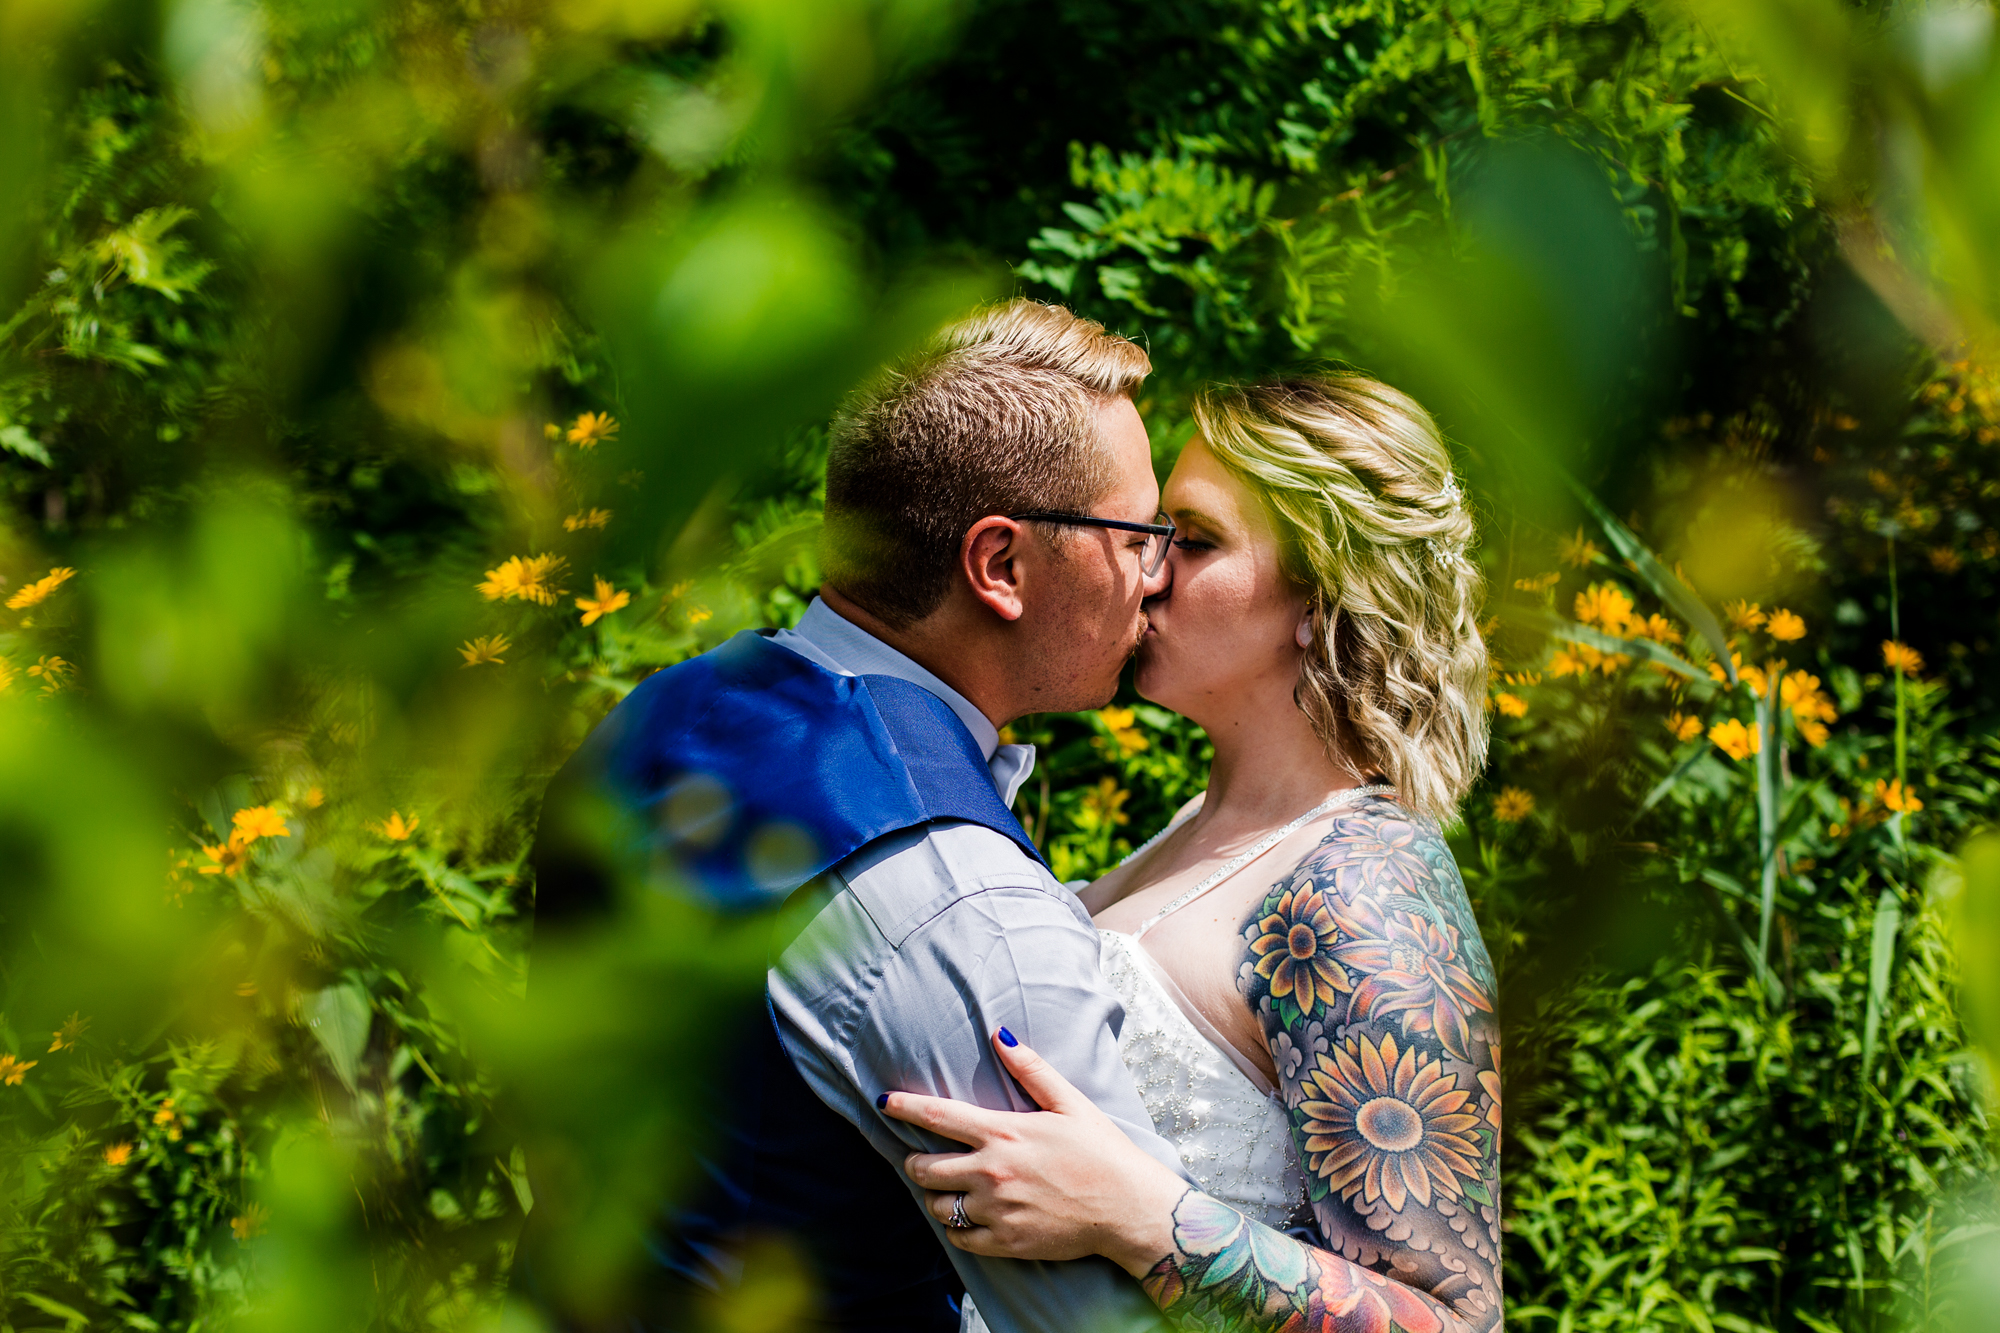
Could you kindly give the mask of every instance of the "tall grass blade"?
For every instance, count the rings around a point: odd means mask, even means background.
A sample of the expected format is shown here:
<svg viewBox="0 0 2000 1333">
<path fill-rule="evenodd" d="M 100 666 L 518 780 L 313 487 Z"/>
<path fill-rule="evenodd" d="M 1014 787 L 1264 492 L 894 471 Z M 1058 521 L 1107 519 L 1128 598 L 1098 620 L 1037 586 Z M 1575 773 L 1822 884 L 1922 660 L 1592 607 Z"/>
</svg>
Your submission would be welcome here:
<svg viewBox="0 0 2000 1333">
<path fill-rule="evenodd" d="M 1656 641 L 1645 639 L 1631 639 L 1609 634 L 1549 612 L 1531 608 L 1510 608 L 1502 613 L 1509 620 L 1548 635 L 1589 646 L 1601 651 L 1645 659 L 1692 680 L 1709 681 L 1709 675 Z"/>
<path fill-rule="evenodd" d="M 1704 869 L 1698 879 L 1713 912 L 1731 933 L 1760 983 L 1770 992 L 1774 984 L 1762 959 L 1755 951 L 1753 942 L 1729 908 L 1720 889 L 1724 889 L 1747 898 L 1739 886 L 1722 874 L 1711 869 Z"/>
<path fill-rule="evenodd" d="M 1769 967 L 1769 941 L 1774 912 L 1777 871 L 1779 809 L 1782 779 L 1779 763 L 1782 712 L 1780 687 L 1783 668 L 1773 668 L 1769 674 L 1766 689 L 1755 705 L 1755 719 L 1761 741 L 1756 764 L 1759 833 L 1760 887 L 1758 953 L 1774 1001 L 1780 996 L 1771 983 L 1774 974 Z"/>
<path fill-rule="evenodd" d="M 1861 1060 L 1861 1075 L 1865 1084 L 1874 1057 L 1881 1021 L 1886 1010 L 1889 980 L 1901 917 L 1901 903 L 1894 886 L 1884 888 L 1879 896 L 1873 923 L 1870 951 L 1868 994 L 1865 1013 Z"/>
<path fill-rule="evenodd" d="M 1689 752 L 1669 775 L 1659 781 L 1648 793 L 1634 814 L 1633 822 L 1646 813 L 1669 793 L 1703 757 L 1709 748 L 1707 740 L 1699 740 L 1690 748 Z"/>
<path fill-rule="evenodd" d="M 1604 507 L 1593 494 L 1566 471 L 1563 478 L 1621 555 L 1630 562 L 1655 593 L 1702 635 L 1714 652 L 1731 685 L 1736 683 L 1736 673 L 1721 623 L 1698 595 L 1663 565 L 1650 549 Z"/>
</svg>

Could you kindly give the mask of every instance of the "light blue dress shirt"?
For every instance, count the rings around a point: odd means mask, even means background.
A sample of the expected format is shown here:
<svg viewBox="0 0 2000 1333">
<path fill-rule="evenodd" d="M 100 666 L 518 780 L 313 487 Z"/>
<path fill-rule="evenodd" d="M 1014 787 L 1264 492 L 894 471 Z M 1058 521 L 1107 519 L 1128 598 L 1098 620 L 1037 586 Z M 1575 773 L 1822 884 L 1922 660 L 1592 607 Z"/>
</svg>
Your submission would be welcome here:
<svg viewBox="0 0 2000 1333">
<path fill-rule="evenodd" d="M 989 1036 L 1002 1025 L 1033 1047 L 1148 1152 L 1186 1177 L 1176 1149 L 1157 1134 L 1116 1045 L 1125 1011 L 1101 974 L 1099 936 L 1079 900 L 1007 837 L 977 824 L 947 821 L 890 835 L 861 850 L 829 872 L 826 904 L 768 972 L 769 991 L 786 1046 L 811 1088 L 899 1169 L 910 1151 L 952 1151 L 958 1146 L 881 1114 L 874 1101 L 885 1090 L 920 1092 L 1015 1112 L 1035 1109 L 992 1055 Z M 951 1248 L 934 1218 L 931 1223 L 993 1333 L 1122 1333 L 1163 1328 L 1160 1316 L 1132 1278 L 1099 1257 L 1061 1263 L 982 1258 Z M 778 632 L 773 641 L 836 673 L 889 675 L 927 688 L 954 710 L 985 754 L 998 791 L 1009 803 L 1033 767 L 1033 747 L 1001 744 L 992 722 L 930 671 L 814 600 L 795 630 Z"/>
</svg>

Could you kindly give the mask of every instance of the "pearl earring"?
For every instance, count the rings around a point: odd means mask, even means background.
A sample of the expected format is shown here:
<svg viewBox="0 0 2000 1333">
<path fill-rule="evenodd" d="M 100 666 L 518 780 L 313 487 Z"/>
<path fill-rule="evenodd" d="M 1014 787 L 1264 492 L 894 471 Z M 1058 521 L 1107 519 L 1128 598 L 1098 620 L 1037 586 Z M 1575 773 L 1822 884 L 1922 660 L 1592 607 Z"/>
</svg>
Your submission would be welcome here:
<svg viewBox="0 0 2000 1333">
<path fill-rule="evenodd" d="M 1300 648 L 1309 648 L 1312 643 L 1312 626 L 1309 618 L 1301 621 L 1295 632 L 1296 642 Z"/>
</svg>

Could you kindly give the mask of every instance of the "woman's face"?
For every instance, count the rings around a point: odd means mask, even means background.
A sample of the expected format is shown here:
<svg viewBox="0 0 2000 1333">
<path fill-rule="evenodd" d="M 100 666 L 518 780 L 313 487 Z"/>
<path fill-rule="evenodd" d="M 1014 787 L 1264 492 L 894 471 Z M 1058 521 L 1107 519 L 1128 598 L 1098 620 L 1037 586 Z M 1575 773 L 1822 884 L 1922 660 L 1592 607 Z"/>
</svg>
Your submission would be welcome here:
<svg viewBox="0 0 2000 1333">
<path fill-rule="evenodd" d="M 1137 686 L 1142 695 L 1213 729 L 1241 710 L 1288 705 L 1297 681 L 1302 652 L 1295 637 L 1306 612 L 1305 593 L 1282 573 L 1274 527 L 1260 499 L 1218 463 L 1199 435 L 1184 448 L 1162 493 L 1162 507 L 1178 528 L 1175 545 L 1167 560 L 1163 589 L 1145 602 L 1149 624 L 1141 639 L 1137 662 Z"/>
</svg>

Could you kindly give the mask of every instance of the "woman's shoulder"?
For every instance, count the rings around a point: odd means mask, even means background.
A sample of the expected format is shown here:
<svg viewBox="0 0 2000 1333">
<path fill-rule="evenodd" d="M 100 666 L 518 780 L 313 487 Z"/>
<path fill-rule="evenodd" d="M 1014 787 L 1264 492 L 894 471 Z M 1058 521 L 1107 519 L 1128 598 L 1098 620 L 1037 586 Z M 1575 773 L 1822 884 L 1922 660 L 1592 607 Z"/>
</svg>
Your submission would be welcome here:
<svg viewBox="0 0 2000 1333">
<path fill-rule="evenodd" d="M 1490 977 L 1490 968 L 1460 869 L 1438 822 L 1403 805 L 1389 789 L 1368 789 L 1334 810 L 1319 840 L 1269 889 L 1258 911 L 1263 916 L 1301 912 L 1309 898 L 1329 913 L 1328 925 L 1347 917 L 1347 935 L 1360 920 L 1428 922 L 1464 951 L 1474 971 Z"/>
</svg>

